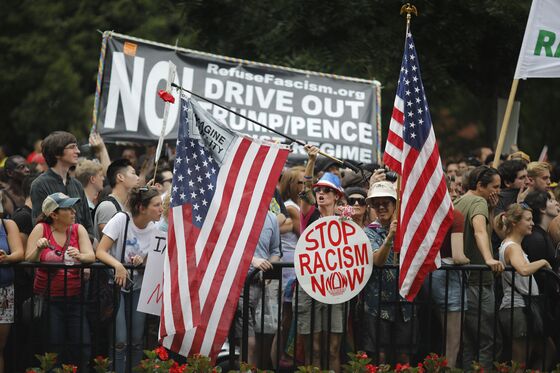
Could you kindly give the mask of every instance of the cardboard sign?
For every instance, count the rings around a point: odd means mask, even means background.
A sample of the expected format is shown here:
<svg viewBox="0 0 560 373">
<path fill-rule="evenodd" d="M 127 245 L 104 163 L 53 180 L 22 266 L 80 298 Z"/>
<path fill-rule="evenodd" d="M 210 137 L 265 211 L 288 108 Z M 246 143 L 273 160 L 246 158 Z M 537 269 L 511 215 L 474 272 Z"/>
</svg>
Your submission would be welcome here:
<svg viewBox="0 0 560 373">
<path fill-rule="evenodd" d="M 337 304 L 345 302 L 351 299 L 361 291 L 371 276 L 373 263 L 373 255 L 370 241 L 362 228 L 352 221 L 336 216 L 320 218 L 312 224 L 303 232 L 298 240 L 294 256 L 294 265 L 298 281 L 304 291 L 317 301 L 329 304 Z"/>
<path fill-rule="evenodd" d="M 154 249 L 149 252 L 147 260 L 137 311 L 160 316 L 162 307 L 163 287 L 163 274 L 166 245 L 166 233 L 162 231 L 155 238 Z"/>
</svg>

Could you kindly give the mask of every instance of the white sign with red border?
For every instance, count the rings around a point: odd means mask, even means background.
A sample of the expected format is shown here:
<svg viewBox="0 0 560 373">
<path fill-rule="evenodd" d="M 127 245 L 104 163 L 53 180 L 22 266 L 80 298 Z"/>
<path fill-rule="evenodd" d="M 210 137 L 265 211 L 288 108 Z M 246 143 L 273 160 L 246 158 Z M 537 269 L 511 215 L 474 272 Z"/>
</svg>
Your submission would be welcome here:
<svg viewBox="0 0 560 373">
<path fill-rule="evenodd" d="M 373 255 L 370 241 L 362 228 L 351 220 L 335 216 L 320 218 L 306 228 L 298 240 L 294 256 L 294 265 L 298 282 L 305 292 L 318 301 L 329 304 L 337 304 L 346 302 L 356 296 L 363 288 L 371 276 L 373 263 Z"/>
</svg>

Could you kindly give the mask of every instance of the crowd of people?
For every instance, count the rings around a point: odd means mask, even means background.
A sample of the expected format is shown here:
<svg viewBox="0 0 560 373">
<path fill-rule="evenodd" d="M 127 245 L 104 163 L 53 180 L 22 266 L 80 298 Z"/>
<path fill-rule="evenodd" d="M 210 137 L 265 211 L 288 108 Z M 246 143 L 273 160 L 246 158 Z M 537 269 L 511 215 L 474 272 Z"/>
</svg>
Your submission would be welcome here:
<svg viewBox="0 0 560 373">
<path fill-rule="evenodd" d="M 0 161 L 1 202 L 0 251 L 0 265 L 0 373 L 4 371 L 4 352 L 19 305 L 29 299 L 47 331 L 44 338 L 48 351 L 61 354 L 61 360 L 86 367 L 93 354 L 91 337 L 105 327 L 84 316 L 84 301 L 92 290 L 87 283 L 96 275 L 85 265 L 98 261 L 113 269 L 110 275 L 101 278 L 120 287 L 114 311 L 114 332 L 104 335 L 115 372 L 123 372 L 139 363 L 151 328 L 145 314 L 136 310 L 142 285 L 142 268 L 159 232 L 166 232 L 173 163 L 172 146 L 161 161 L 154 176 L 153 146 L 140 156 L 135 147 L 112 148 L 113 158 L 99 135 L 92 133 L 87 148 L 90 154 L 86 158 L 77 139 L 69 132 L 57 131 L 41 140 L 30 155 L 10 155 Z M 559 361 L 558 336 L 552 317 L 545 317 L 540 329 L 526 315 L 532 303 L 539 304 L 539 293 L 548 295 L 546 308 L 552 316 L 558 307 L 558 285 L 540 269 L 559 270 L 557 245 L 560 241 L 560 224 L 557 179 L 549 162 L 532 162 L 524 152 L 515 152 L 502 159 L 497 169 L 487 165 L 491 156 L 483 150 L 461 161 L 444 160 L 449 192 L 454 204 L 454 221 L 439 252 L 446 270 L 437 270 L 427 280 L 419 299 L 428 299 L 442 331 L 438 337 L 450 367 L 468 367 L 476 360 L 485 368 L 491 368 L 494 360 L 506 355 L 536 368 L 549 367 Z M 345 215 L 363 229 L 373 248 L 373 273 L 360 295 L 347 304 L 327 305 L 313 300 L 298 284 L 293 268 L 283 268 L 281 280 L 263 282 L 262 276 L 253 276 L 248 300 L 241 298 L 232 328 L 239 341 L 243 322 L 249 323 L 248 361 L 264 368 L 279 368 L 274 362 L 321 365 L 339 372 L 344 351 L 364 350 L 378 363 L 411 362 L 419 349 L 421 308 L 398 295 L 398 255 L 392 249 L 396 229 L 397 191 L 394 176 L 380 165 L 364 165 L 368 178 L 343 168 L 334 161 L 318 158 L 318 148 L 307 145 L 308 161 L 285 167 L 270 206 L 250 268 L 268 272 L 276 262 L 292 263 L 298 238 L 308 225 L 323 217 Z M 59 265 L 36 268 L 30 275 L 31 293 L 27 291 L 11 264 L 22 261 Z M 465 264 L 484 265 L 486 270 L 461 270 Z M 243 315 L 243 302 L 249 302 L 250 315 Z M 535 347 L 544 340 L 545 349 Z"/>
</svg>

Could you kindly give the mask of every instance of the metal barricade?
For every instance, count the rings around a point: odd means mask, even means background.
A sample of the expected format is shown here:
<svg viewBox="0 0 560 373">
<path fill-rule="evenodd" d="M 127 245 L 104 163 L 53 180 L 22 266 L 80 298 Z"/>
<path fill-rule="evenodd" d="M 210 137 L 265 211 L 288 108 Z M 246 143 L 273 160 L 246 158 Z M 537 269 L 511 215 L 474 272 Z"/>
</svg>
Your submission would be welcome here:
<svg viewBox="0 0 560 373">
<path fill-rule="evenodd" d="M 550 369 L 560 361 L 557 352 L 549 348 L 556 338 L 555 330 L 559 320 L 560 304 L 560 276 L 549 270 L 541 270 L 535 275 L 540 284 L 538 295 L 532 281 L 528 282 L 528 294 L 533 296 L 522 297 L 527 307 L 520 307 L 521 294 L 515 289 L 523 284 L 523 278 L 509 266 L 504 273 L 510 273 L 513 285 L 505 295 L 502 288 L 502 275 L 494 276 L 486 265 L 470 265 L 460 266 L 446 265 L 427 276 L 420 292 L 412 303 L 408 303 L 398 296 L 398 266 L 392 265 L 372 269 L 378 294 L 391 294 L 391 299 L 381 295 L 373 307 L 365 288 L 359 296 L 344 305 L 343 329 L 340 336 L 329 332 L 322 338 L 304 338 L 296 332 L 290 347 L 291 354 L 288 362 L 284 353 L 287 342 L 280 337 L 287 325 L 282 325 L 282 316 L 289 304 L 284 302 L 281 290 L 274 298 L 266 297 L 266 282 L 277 281 L 279 289 L 283 289 L 282 270 L 293 267 L 293 263 L 273 263 L 274 269 L 263 273 L 261 280 L 257 280 L 261 274 L 258 270 L 249 274 L 245 283 L 242 299 L 250 299 L 256 283 L 261 288 L 260 319 L 250 321 L 253 315 L 248 302 L 243 302 L 242 315 L 242 327 L 240 359 L 246 362 L 249 357 L 249 329 L 265 330 L 265 309 L 277 309 L 274 345 L 271 350 L 263 344 L 256 344 L 256 367 L 281 371 L 292 371 L 298 366 L 314 363 L 324 369 L 331 369 L 332 354 L 340 354 L 343 363 L 347 357 L 346 353 L 365 349 L 374 362 L 394 364 L 407 359 L 412 363 L 417 363 L 430 353 L 434 352 L 442 356 L 453 352 L 452 362 L 454 366 L 470 370 L 473 360 L 486 368 L 492 368 L 495 361 L 511 361 L 512 357 L 521 357 L 520 364 L 542 370 Z M 315 331 L 315 307 L 324 307 L 313 300 L 309 310 L 298 309 L 303 291 L 296 286 L 293 298 L 291 330 L 297 330 L 302 314 L 311 314 L 309 331 Z M 543 312 L 544 328 L 543 333 L 534 330 L 529 310 L 534 302 L 538 302 Z M 331 331 L 333 305 L 326 307 L 327 321 L 326 330 Z M 230 368 L 235 366 L 238 353 L 230 347 Z M 339 351 L 331 350 L 333 338 L 340 338 Z M 387 284 L 382 273 L 391 273 L 395 280 Z M 309 357 L 320 342 L 320 356 Z M 238 337 L 232 330 L 229 341 L 231 346 Z M 305 355 L 298 359 L 298 352 L 303 342 Z M 409 320 L 403 320 L 404 307 L 408 307 Z M 276 307 L 270 307 L 263 300 L 276 303 Z M 520 344 L 526 353 L 520 355 Z M 391 316 L 391 309 L 397 310 Z"/>
<path fill-rule="evenodd" d="M 366 350 L 374 361 L 394 364 L 405 355 L 415 364 L 432 351 L 444 356 L 454 338 L 456 345 L 456 364 L 470 370 L 470 362 L 462 363 L 470 352 L 474 361 L 508 361 L 514 356 L 523 356 L 521 363 L 543 370 L 551 369 L 559 360 L 557 351 L 549 349 L 551 345 L 558 345 L 558 331 L 560 307 L 560 277 L 552 271 L 542 270 L 535 274 L 540 295 L 526 298 L 527 309 L 535 302 L 543 309 L 543 334 L 534 333 L 532 320 L 519 307 L 519 298 L 514 288 L 523 278 L 507 267 L 513 285 L 505 295 L 501 289 L 502 278 L 493 279 L 490 286 L 472 273 L 490 273 L 484 265 L 444 266 L 427 277 L 420 293 L 412 303 L 406 304 L 398 295 L 398 267 L 390 265 L 375 269 L 372 275 L 377 280 L 367 289 L 380 295 L 376 304 L 364 292 L 341 308 L 310 301 L 299 310 L 304 294 L 296 285 L 292 297 L 285 300 L 282 272 L 292 267 L 293 263 L 275 263 L 272 270 L 261 274 L 258 270 L 250 273 L 245 282 L 242 298 L 248 301 L 256 288 L 261 292 L 260 317 L 249 324 L 251 313 L 257 307 L 245 301 L 238 317 L 242 331 L 238 336 L 232 326 L 229 342 L 217 361 L 230 369 L 238 365 L 238 360 L 247 361 L 249 354 L 250 327 L 256 329 L 256 335 L 269 334 L 253 350 L 257 367 L 292 372 L 297 366 L 315 363 L 325 369 L 332 369 L 333 356 L 345 361 L 347 352 Z M 100 300 L 87 295 L 98 285 L 97 271 L 114 270 L 100 263 L 70 266 L 44 263 L 19 263 L 13 266 L 16 270 L 15 293 L 15 322 L 5 349 L 6 371 L 19 372 L 38 364 L 34 357 L 36 353 L 63 351 L 60 363 L 76 362 L 84 372 L 94 356 L 103 355 L 115 360 L 117 332 L 126 324 L 126 345 L 131 346 L 136 328 L 130 316 L 118 326 L 114 319 L 102 323 L 99 316 Z M 47 290 L 55 277 L 62 270 L 63 281 L 62 294 L 43 293 L 43 308 L 38 317 L 32 317 L 37 298 L 33 298 L 33 272 L 39 269 L 47 270 Z M 399 325 L 388 316 L 390 310 L 398 308 L 401 315 L 404 306 L 412 317 Z M 129 314 L 133 307 L 134 297 L 114 289 Z M 316 326 L 323 326 L 325 331 L 332 331 L 335 326 L 341 329 L 339 333 L 325 333 L 324 338 L 314 338 Z M 319 307 L 326 316 L 326 323 L 319 325 L 314 316 Z M 279 290 L 273 297 L 267 297 L 271 283 L 276 283 Z M 141 336 L 143 347 L 156 347 L 147 345 L 148 331 L 145 326 Z M 72 287 L 71 277 L 79 277 L 79 290 Z M 335 314 L 342 315 L 342 325 L 333 325 Z M 125 360 L 132 361 L 134 351 L 128 347 Z M 139 267 L 129 267 L 133 283 Z M 528 294 L 536 294 L 533 283 L 528 281 Z M 74 334 L 60 336 L 61 329 L 70 329 Z M 282 320 L 291 307 L 292 320 Z M 507 336 L 511 334 L 526 334 L 517 340 Z M 391 273 L 393 280 L 386 282 L 383 273 Z M 70 350 L 73 354 L 69 362 L 64 354 Z M 305 338 L 297 329 L 310 334 Z M 85 274 L 89 269 L 91 278 L 87 279 Z M 501 303 L 504 296 L 509 305 Z M 130 364 L 125 371 L 133 371 Z M 378 332 L 371 336 L 373 327 Z M 62 341 L 58 347 L 55 341 Z"/>
<path fill-rule="evenodd" d="M 34 355 L 50 352 L 58 353 L 58 363 L 78 365 L 80 372 L 89 372 L 94 357 L 99 356 L 109 357 L 113 362 L 111 370 L 115 370 L 115 358 L 118 354 L 116 340 L 118 330 L 125 334 L 125 353 L 124 360 L 131 362 L 136 350 L 131 348 L 134 330 L 132 314 L 133 302 L 137 302 L 138 291 L 131 290 L 127 294 L 115 285 L 109 285 L 125 311 L 124 323 L 116 324 L 117 310 L 116 306 L 113 317 L 103 321 L 100 314 L 101 308 L 101 299 L 92 297 L 93 289 L 107 286 L 100 281 L 107 280 L 107 276 L 97 276 L 102 271 L 110 271 L 109 278 L 113 278 L 113 269 L 101 263 L 86 265 L 79 264 L 68 266 L 63 264 L 22 262 L 14 265 L 15 273 L 15 313 L 14 322 L 5 351 L 6 372 L 23 372 L 27 368 L 40 365 Z M 40 292 L 34 291 L 34 273 L 39 270 L 46 274 L 45 290 Z M 131 283 L 135 282 L 135 276 L 145 270 L 143 266 L 136 267 L 124 265 L 129 271 Z M 137 349 L 141 357 L 146 345 L 146 327 L 141 335 L 142 343 Z M 126 364 L 125 372 L 131 372 L 134 365 Z M 57 286 L 53 287 L 55 281 Z"/>
</svg>

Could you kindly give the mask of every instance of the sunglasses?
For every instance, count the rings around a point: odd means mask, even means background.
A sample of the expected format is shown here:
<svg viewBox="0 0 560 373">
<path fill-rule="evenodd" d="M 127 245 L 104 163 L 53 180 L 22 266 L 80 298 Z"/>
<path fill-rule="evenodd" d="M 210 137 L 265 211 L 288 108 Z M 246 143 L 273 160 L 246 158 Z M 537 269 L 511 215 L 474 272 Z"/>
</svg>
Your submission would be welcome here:
<svg viewBox="0 0 560 373">
<path fill-rule="evenodd" d="M 365 198 L 348 198 L 348 204 L 351 205 L 355 205 L 357 203 L 361 206 L 365 206 L 366 204 Z"/>
<path fill-rule="evenodd" d="M 380 209 L 378 208 L 382 207 L 386 209 L 389 207 L 392 202 L 374 202 L 370 205 L 375 209 Z"/>
<path fill-rule="evenodd" d="M 315 193 L 321 193 L 319 192 L 325 193 L 325 194 L 330 192 L 335 193 L 335 192 L 332 188 L 324 186 L 321 186 L 314 188 L 314 190 Z"/>
</svg>

